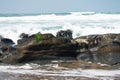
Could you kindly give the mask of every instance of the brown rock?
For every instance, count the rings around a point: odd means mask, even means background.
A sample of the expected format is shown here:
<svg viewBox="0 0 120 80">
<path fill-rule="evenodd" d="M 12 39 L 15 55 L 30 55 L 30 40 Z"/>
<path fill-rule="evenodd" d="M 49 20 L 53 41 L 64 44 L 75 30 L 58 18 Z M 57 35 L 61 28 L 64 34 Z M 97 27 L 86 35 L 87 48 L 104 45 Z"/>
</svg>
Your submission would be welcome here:
<svg viewBox="0 0 120 80">
<path fill-rule="evenodd" d="M 98 51 L 98 57 L 100 62 L 102 63 L 113 64 L 120 63 L 120 45 L 118 45 L 114 43 L 112 43 L 114 44 L 110 43 L 108 44 L 107 44 L 103 46 L 100 47 Z"/>
<path fill-rule="evenodd" d="M 27 61 L 41 59 L 43 57 L 55 56 L 58 57 L 77 57 L 75 56 L 79 53 L 76 52 L 76 50 L 78 47 L 78 45 L 76 44 L 71 43 L 71 40 L 67 38 L 50 38 L 52 39 L 47 39 L 43 40 L 38 43 L 34 43 L 26 45 L 22 47 L 19 47 L 17 51 L 19 52 L 16 52 L 20 55 L 19 56 L 16 60 L 18 60 L 18 62 L 22 62 Z"/>
</svg>

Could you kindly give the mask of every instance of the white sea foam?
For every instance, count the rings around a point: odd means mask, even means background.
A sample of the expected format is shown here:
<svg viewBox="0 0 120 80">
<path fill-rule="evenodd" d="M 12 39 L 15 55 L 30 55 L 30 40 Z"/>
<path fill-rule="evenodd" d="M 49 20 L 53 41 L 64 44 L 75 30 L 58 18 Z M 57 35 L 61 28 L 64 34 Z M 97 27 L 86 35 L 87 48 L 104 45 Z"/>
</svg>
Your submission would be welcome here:
<svg viewBox="0 0 120 80">
<path fill-rule="evenodd" d="M 13 39 L 16 42 L 20 34 L 24 32 L 25 33 L 31 34 L 39 32 L 46 33 L 53 33 L 55 35 L 57 31 L 62 30 L 70 29 L 73 30 L 73 36 L 74 38 L 81 35 L 97 34 L 112 33 L 120 33 L 120 27 L 119 29 L 120 23 L 120 14 L 109 14 L 90 12 L 72 12 L 71 14 L 65 15 L 45 14 L 47 15 L 37 15 L 31 16 L 33 15 L 26 16 L 22 16 L 4 17 L 0 17 L 0 35 Z"/>
</svg>

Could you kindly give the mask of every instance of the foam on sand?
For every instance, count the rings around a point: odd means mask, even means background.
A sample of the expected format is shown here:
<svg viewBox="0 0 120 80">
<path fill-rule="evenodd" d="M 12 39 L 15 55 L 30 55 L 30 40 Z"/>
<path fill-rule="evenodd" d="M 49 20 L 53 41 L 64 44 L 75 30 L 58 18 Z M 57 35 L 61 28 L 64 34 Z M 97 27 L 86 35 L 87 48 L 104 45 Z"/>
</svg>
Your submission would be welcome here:
<svg viewBox="0 0 120 80">
<path fill-rule="evenodd" d="M 24 65 L 18 66 L 8 65 L 10 66 L 6 65 L 8 66 L 3 65 L 5 66 L 0 66 L 0 72 L 5 72 L 15 74 L 29 74 L 34 75 L 49 76 L 74 76 L 72 77 L 77 76 L 75 77 L 79 76 L 91 78 L 94 78 L 105 79 L 103 80 L 108 79 L 113 79 L 117 77 L 118 78 L 120 78 L 120 70 L 104 70 L 88 69 L 84 70 L 80 68 L 74 69 L 68 68 L 64 68 L 57 66 L 57 64 L 46 65 L 49 66 L 45 69 L 41 69 L 43 68 L 39 66 L 42 66 L 37 64 L 26 64 Z M 34 68 L 35 66 L 38 68 Z M 49 70 L 47 69 L 48 67 L 49 69 Z M 51 69 L 54 68 L 54 70 Z M 34 67 L 32 66 L 34 65 Z"/>
</svg>

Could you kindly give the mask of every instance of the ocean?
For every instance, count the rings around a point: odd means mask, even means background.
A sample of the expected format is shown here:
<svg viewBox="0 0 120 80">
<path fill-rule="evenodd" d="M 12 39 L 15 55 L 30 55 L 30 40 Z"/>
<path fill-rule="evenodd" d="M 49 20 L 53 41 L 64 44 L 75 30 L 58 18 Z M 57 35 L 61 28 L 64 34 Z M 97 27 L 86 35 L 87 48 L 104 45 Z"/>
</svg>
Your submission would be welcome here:
<svg viewBox="0 0 120 80">
<path fill-rule="evenodd" d="M 51 33 L 54 35 L 56 35 L 57 31 L 62 30 L 71 29 L 73 32 L 73 37 L 75 38 L 81 36 L 93 34 L 97 34 L 114 33 L 120 33 L 120 13 L 107 13 L 101 12 L 103 13 L 89 12 L 72 12 L 68 13 L 41 13 L 31 14 L 33 13 L 27 14 L 0 14 L 0 35 L 6 38 L 10 38 L 11 39 L 16 43 L 19 38 L 19 35 L 22 33 L 26 33 L 31 35 L 31 34 L 40 32 L 43 33 Z M 43 66 L 42 64 L 42 66 L 38 64 L 30 63 L 25 63 L 27 64 L 15 65 L 5 65 L 1 64 L 0 67 L 0 80 L 38 80 L 34 78 L 35 76 L 32 77 L 32 78 L 28 78 L 32 75 L 35 75 L 39 76 L 38 79 L 39 80 L 39 77 L 44 76 L 48 77 L 50 76 L 55 77 L 53 76 L 58 76 L 53 80 L 73 80 L 77 79 L 77 80 L 81 79 L 85 80 L 90 79 L 92 80 L 94 77 L 94 80 L 109 80 L 120 79 L 120 69 L 114 70 L 102 70 L 90 69 L 84 70 L 80 68 L 74 69 L 69 68 L 59 67 L 57 63 L 53 64 L 47 64 Z M 76 76 L 82 78 L 75 78 Z M 61 76 L 66 78 L 58 78 L 61 77 Z M 46 67 L 46 69 L 43 69 L 43 67 Z M 55 62 L 60 62 L 58 61 L 52 61 Z M 45 78 L 44 78 L 46 80 L 50 80 Z M 69 77 L 73 76 L 72 77 L 72 78 Z"/>
<path fill-rule="evenodd" d="M 72 12 L 70 13 L 48 13 L 30 14 L 0 14 L 0 35 L 11 39 L 15 41 L 13 42 L 17 42 L 17 38 L 18 39 L 20 34 L 22 33 L 26 33 L 31 34 L 39 32 L 44 33 L 51 33 L 55 35 L 57 31 L 62 30 L 71 29 L 73 32 L 73 37 L 75 38 L 79 36 L 87 35 L 92 34 L 96 34 L 113 33 L 119 33 L 120 31 L 120 13 L 104 13 L 86 12 Z"/>
</svg>

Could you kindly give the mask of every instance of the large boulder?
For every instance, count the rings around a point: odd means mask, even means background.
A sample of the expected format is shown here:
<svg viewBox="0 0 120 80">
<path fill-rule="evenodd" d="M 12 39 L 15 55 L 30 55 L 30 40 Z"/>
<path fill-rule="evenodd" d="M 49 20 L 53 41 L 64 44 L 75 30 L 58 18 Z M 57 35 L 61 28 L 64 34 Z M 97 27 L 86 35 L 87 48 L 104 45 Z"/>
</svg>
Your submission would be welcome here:
<svg viewBox="0 0 120 80">
<path fill-rule="evenodd" d="M 70 40 L 71 39 L 65 38 L 53 38 L 51 39 L 43 40 L 36 44 L 36 43 L 28 45 L 25 46 L 18 49 L 18 51 L 19 57 L 17 58 L 18 62 L 22 62 L 27 61 L 40 59 L 44 57 L 56 56 L 57 57 L 74 57 L 79 53 L 76 53 L 76 49 L 77 51 L 78 45 L 76 44 L 72 44 Z"/>
<path fill-rule="evenodd" d="M 7 57 L 9 56 L 7 55 L 10 55 L 14 52 L 13 47 L 15 47 L 15 43 L 10 39 L 6 38 L 1 38 L 0 41 L 0 61 Z"/>
<path fill-rule="evenodd" d="M 11 47 L 15 45 L 15 44 L 11 39 L 5 38 L 1 38 L 0 41 L 0 51 L 2 54 L 4 50 L 5 51 L 8 47 Z"/>
<path fill-rule="evenodd" d="M 97 63 L 99 62 L 108 64 L 112 64 L 119 63 L 120 61 L 119 56 L 120 58 L 120 40 L 119 36 L 120 36 L 119 34 L 104 34 L 102 35 L 92 35 L 84 36 L 74 39 L 74 41 L 76 41 L 79 45 L 79 51 L 80 53 L 77 57 L 78 60 L 89 61 L 97 62 Z"/>
<path fill-rule="evenodd" d="M 109 64 L 113 64 L 120 63 L 120 43 L 116 42 L 112 42 L 110 43 L 109 43 L 100 47 L 98 50 L 98 52 L 97 57 L 98 55 L 99 62 Z"/>
<path fill-rule="evenodd" d="M 2 44 L 7 45 L 11 46 L 15 44 L 11 39 L 6 38 L 2 38 L 1 40 L 0 38 L 0 43 L 4 43 Z"/>
<path fill-rule="evenodd" d="M 77 58 L 77 60 L 87 61 L 88 63 L 88 61 L 93 62 L 93 55 L 90 51 L 86 51 L 86 52 L 79 53 L 76 58 Z"/>
</svg>

